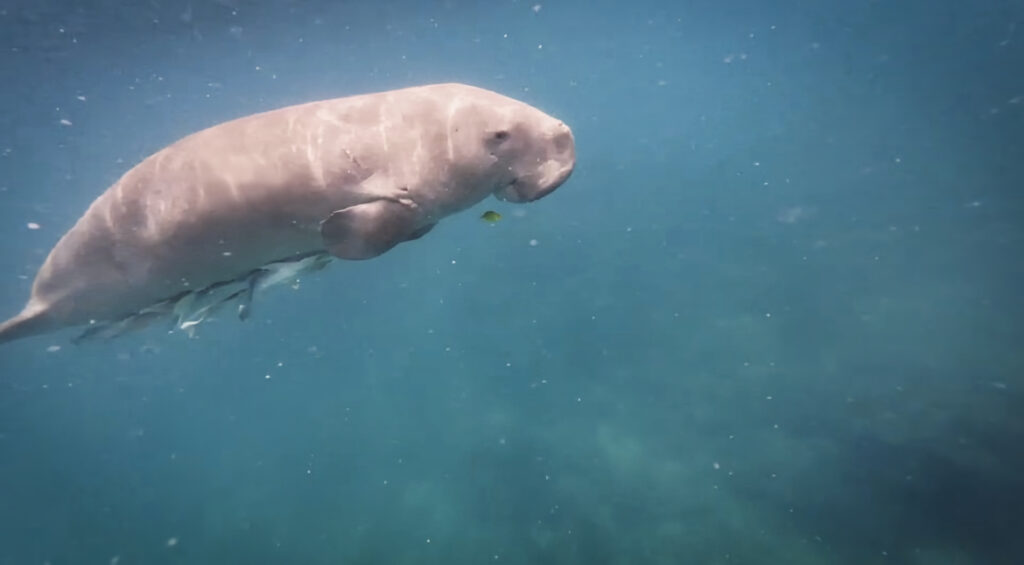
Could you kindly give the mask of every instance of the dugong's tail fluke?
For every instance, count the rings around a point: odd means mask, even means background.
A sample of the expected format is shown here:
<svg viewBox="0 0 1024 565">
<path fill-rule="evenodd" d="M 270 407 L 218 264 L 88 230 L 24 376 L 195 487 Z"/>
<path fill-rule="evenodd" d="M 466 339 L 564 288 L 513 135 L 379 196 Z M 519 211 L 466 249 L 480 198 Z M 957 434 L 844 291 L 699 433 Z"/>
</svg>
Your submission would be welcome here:
<svg viewBox="0 0 1024 565">
<path fill-rule="evenodd" d="M 21 313 L 0 324 L 0 344 L 42 333 L 52 329 L 52 325 L 44 309 L 28 306 Z"/>
</svg>

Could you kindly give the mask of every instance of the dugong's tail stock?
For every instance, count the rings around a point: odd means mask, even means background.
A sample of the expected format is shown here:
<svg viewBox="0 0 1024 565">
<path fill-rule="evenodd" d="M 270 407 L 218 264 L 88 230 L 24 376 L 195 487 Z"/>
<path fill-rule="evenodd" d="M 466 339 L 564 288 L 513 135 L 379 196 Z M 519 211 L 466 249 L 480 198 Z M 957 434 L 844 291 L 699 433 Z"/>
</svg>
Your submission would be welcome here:
<svg viewBox="0 0 1024 565">
<path fill-rule="evenodd" d="M 33 308 L 30 306 L 25 308 L 22 312 L 0 324 L 0 344 L 28 337 L 46 332 L 52 329 L 52 324 L 48 319 L 44 310 Z"/>
</svg>

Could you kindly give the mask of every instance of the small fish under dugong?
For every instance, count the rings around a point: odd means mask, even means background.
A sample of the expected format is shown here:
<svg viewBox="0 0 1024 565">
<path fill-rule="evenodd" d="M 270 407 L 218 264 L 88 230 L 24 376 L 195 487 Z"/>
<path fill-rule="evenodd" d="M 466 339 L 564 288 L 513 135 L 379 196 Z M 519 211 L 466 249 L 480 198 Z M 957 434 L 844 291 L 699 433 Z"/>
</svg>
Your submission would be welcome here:
<svg viewBox="0 0 1024 565">
<path fill-rule="evenodd" d="M 219 308 L 232 304 L 240 318 L 247 318 L 254 292 L 324 266 L 334 257 L 350 260 L 372 259 L 400 243 L 422 237 L 445 217 L 475 205 L 491 194 L 510 202 L 532 202 L 550 193 L 568 179 L 576 163 L 572 130 L 562 122 L 524 103 L 481 88 L 458 84 L 438 84 L 296 105 L 233 120 L 185 137 L 142 161 L 102 194 L 51 251 L 35 278 L 30 298 L 21 313 L 0 325 L 0 343 L 67 327 L 89 324 L 79 339 L 111 337 L 161 318 L 188 332 Z"/>
</svg>

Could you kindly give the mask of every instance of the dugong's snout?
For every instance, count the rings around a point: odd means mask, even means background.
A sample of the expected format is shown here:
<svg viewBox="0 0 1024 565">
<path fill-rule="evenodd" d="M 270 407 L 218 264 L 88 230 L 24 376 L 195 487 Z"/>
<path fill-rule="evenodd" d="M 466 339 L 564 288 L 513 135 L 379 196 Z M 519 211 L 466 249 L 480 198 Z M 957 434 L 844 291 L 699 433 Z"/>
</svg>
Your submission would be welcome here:
<svg viewBox="0 0 1024 565">
<path fill-rule="evenodd" d="M 523 161 L 522 165 L 515 171 L 516 175 L 509 185 L 497 191 L 494 195 L 501 200 L 518 203 L 535 201 L 549 194 L 567 181 L 575 168 L 575 144 L 571 129 L 563 122 L 556 122 L 537 140 L 537 145 Z"/>
<path fill-rule="evenodd" d="M 539 190 L 529 201 L 536 200 L 552 192 L 569 179 L 575 167 L 575 144 L 571 129 L 563 123 L 559 122 L 551 139 L 553 151 L 549 154 L 549 158 L 540 168 L 542 174 L 537 184 Z"/>
</svg>

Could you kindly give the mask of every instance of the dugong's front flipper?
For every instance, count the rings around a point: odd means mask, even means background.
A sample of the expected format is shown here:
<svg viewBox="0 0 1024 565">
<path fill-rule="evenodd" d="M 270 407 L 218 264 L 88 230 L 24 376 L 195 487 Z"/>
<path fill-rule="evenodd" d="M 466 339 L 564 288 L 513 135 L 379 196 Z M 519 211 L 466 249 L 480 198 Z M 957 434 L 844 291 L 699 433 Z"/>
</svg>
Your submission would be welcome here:
<svg viewBox="0 0 1024 565">
<path fill-rule="evenodd" d="M 421 236 L 424 231 L 417 225 L 418 217 L 417 211 L 413 207 L 402 202 L 387 200 L 378 200 L 371 202 L 348 207 L 334 212 L 322 222 L 320 231 L 325 248 L 334 256 L 348 260 L 360 260 L 373 258 L 386 252 L 399 243 Z"/>
</svg>

